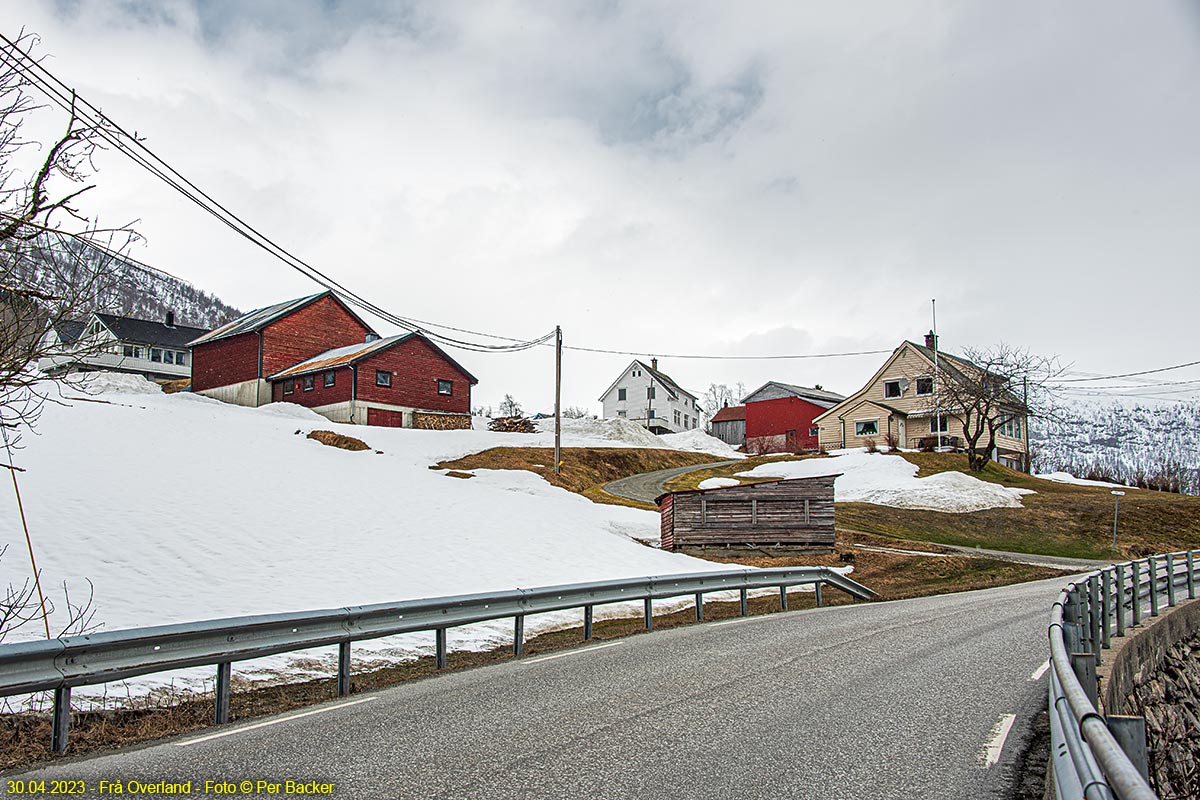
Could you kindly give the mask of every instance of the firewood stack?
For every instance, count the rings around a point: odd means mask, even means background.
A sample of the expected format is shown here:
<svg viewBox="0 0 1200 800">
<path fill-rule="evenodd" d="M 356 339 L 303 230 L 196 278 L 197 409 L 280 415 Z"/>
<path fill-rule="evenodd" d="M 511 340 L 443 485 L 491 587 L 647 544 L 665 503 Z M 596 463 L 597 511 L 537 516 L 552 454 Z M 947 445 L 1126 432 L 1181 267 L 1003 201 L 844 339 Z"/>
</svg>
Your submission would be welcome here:
<svg viewBox="0 0 1200 800">
<path fill-rule="evenodd" d="M 534 425 L 528 418 L 521 416 L 512 416 L 510 417 L 500 417 L 492 419 L 489 424 L 489 430 L 497 432 L 537 433 L 538 429 Z"/>
</svg>

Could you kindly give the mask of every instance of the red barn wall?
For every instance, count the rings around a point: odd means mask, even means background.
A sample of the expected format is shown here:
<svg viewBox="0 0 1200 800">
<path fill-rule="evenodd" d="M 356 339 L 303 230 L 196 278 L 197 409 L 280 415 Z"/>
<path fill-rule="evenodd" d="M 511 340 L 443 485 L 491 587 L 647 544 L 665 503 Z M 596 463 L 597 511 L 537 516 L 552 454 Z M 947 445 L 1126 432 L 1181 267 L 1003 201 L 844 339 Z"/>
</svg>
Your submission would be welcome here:
<svg viewBox="0 0 1200 800">
<path fill-rule="evenodd" d="M 304 377 L 272 381 L 272 401 L 277 402 L 289 402 L 308 407 L 314 407 L 349 401 L 351 399 L 352 373 L 349 367 L 342 367 L 335 370 L 335 385 L 331 387 L 324 387 L 324 372 L 319 372 L 312 375 L 314 382 L 313 390 L 303 391 Z M 287 380 L 294 380 L 295 388 L 292 394 L 285 395 L 283 389 Z"/>
<path fill-rule="evenodd" d="M 383 352 L 371 356 L 358 363 L 358 383 L 357 396 L 360 400 L 436 411 L 470 413 L 470 379 L 422 339 L 413 338 L 400 343 Z M 393 373 L 391 387 L 376 386 L 376 370 L 385 370 Z M 448 396 L 437 394 L 438 379 L 453 381 L 452 395 Z"/>
<path fill-rule="evenodd" d="M 202 344 L 191 349 L 192 391 L 200 391 L 235 384 L 258 378 L 258 358 L 259 338 L 257 333 L 250 332 Z"/>
<path fill-rule="evenodd" d="M 823 408 L 798 397 L 786 397 L 770 400 L 746 403 L 746 437 L 748 441 L 756 437 L 786 435 L 787 431 L 795 431 L 798 448 L 811 449 L 818 449 L 818 437 L 809 435 L 813 419 L 827 409 Z"/>
<path fill-rule="evenodd" d="M 370 329 L 352 315 L 339 303 L 330 296 L 326 296 L 266 326 L 263 330 L 263 377 L 267 377 L 328 350 L 363 342 Z"/>
</svg>

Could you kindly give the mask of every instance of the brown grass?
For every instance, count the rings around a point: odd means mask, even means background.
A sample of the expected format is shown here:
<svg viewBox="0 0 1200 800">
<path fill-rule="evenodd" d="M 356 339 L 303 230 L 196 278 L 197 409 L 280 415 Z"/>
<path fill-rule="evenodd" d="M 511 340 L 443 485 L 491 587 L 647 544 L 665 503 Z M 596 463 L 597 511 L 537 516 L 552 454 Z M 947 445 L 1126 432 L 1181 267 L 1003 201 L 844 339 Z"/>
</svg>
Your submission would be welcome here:
<svg viewBox="0 0 1200 800">
<path fill-rule="evenodd" d="M 166 394 L 171 394 L 186 390 L 190 388 L 191 382 L 190 378 L 184 378 L 176 380 L 160 382 L 162 392 Z"/>
<path fill-rule="evenodd" d="M 325 445 L 355 452 L 369 450 L 371 449 L 369 445 L 357 438 L 324 430 L 314 430 L 308 434 L 306 438 L 317 441 Z"/>
<path fill-rule="evenodd" d="M 760 551 L 708 550 L 702 554 L 712 561 L 768 567 L 803 565 L 841 565 L 843 554 L 853 554 L 855 570 L 851 577 L 877 591 L 882 599 L 898 599 L 997 586 L 1065 574 L 1050 569 L 969 557 L 933 558 L 861 550 L 856 544 L 880 545 L 930 551 L 938 547 L 914 542 L 908 543 L 860 534 L 839 534 L 838 552 L 824 556 L 767 554 Z M 78 712 L 72 715 L 69 755 L 95 752 L 199 730 L 212 724 L 213 695 L 179 693 L 175 704 L 164 708 Z M 334 677 L 295 683 L 238 689 L 235 666 L 235 690 L 231 699 L 231 720 L 242 720 L 286 711 L 337 697 Z M 50 726 L 48 714 L 0 714 L 0 771 L 57 759 L 49 750 Z M 438 672 L 434 658 L 426 657 L 352 675 L 351 692 L 359 693 L 435 676 Z M 574 627 L 533 637 L 526 642 L 525 655 L 532 656 L 576 646 L 582 642 L 582 629 Z M 448 670 L 461 670 L 512 659 L 511 647 L 503 646 L 487 652 L 449 654 Z M 597 621 L 594 628 L 594 641 L 609 640 L 644 632 L 641 617 Z M 654 617 L 656 630 L 695 623 L 693 610 L 689 607 L 671 614 Z M 738 614 L 738 603 L 705 602 L 705 620 L 732 618 Z M 749 613 L 757 615 L 781 610 L 778 594 L 750 599 Z M 790 594 L 789 609 L 812 608 L 815 598 L 810 594 Z M 842 605 L 852 600 L 834 589 L 823 593 L 827 605 Z"/>
</svg>

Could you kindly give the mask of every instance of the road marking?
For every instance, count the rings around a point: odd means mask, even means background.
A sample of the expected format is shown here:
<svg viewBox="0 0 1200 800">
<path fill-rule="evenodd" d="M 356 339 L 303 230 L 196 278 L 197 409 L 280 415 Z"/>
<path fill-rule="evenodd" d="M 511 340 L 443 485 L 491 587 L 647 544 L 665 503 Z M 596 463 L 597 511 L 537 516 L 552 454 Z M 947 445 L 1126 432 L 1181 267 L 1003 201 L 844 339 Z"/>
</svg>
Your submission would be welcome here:
<svg viewBox="0 0 1200 800">
<path fill-rule="evenodd" d="M 621 645 L 623 642 L 617 641 L 569 651 L 525 660 L 521 663 L 529 664 L 582 654 L 593 651 Z"/>
<path fill-rule="evenodd" d="M 1047 671 L 1050 665 L 1050 661 L 1048 660 L 1040 665 L 1032 674 L 1029 679 L 1030 682 L 1039 680 Z"/>
<path fill-rule="evenodd" d="M 733 619 L 717 621 L 709 624 L 713 626 L 729 625 L 753 621 L 755 621 L 762 618 L 760 617 L 755 616 L 751 617 L 741 617 Z"/>
<path fill-rule="evenodd" d="M 990 733 L 989 739 L 982 752 L 985 768 L 989 768 L 998 762 L 1005 742 L 1015 720 L 1015 714 L 1003 714 Z"/>
<path fill-rule="evenodd" d="M 273 725 L 284 722 L 376 700 L 376 697 L 366 697 L 335 705 L 293 714 L 285 717 L 244 726 L 234 729 L 199 737 L 181 742 L 176 742 L 175 746 L 184 747 Z"/>
</svg>

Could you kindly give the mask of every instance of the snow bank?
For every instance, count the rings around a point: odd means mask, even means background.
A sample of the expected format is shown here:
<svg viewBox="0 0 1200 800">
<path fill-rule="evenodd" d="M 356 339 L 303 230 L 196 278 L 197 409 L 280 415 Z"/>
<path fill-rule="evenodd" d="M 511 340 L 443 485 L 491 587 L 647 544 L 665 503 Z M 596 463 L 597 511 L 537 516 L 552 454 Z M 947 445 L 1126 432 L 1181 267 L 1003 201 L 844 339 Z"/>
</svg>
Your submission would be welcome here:
<svg viewBox="0 0 1200 800">
<path fill-rule="evenodd" d="M 574 442 L 569 446 L 641 447 L 658 448 L 665 447 L 660 438 L 641 426 L 626 419 L 565 418 L 561 421 L 565 447 L 567 438 Z M 542 432 L 552 436 L 554 432 L 554 418 L 548 418 L 535 421 L 535 426 Z"/>
<path fill-rule="evenodd" d="M 807 477 L 843 473 L 835 482 L 835 497 L 838 502 L 863 502 L 894 507 L 963 513 L 993 508 L 1021 508 L 1021 495 L 1036 493 L 1031 490 L 1006 487 L 986 482 L 960 472 L 943 472 L 924 478 L 917 478 L 918 467 L 899 456 L 867 453 L 862 451 L 847 451 L 835 456 L 764 464 L 738 476 L 749 477 Z"/>
<path fill-rule="evenodd" d="M 680 433 L 664 434 L 657 437 L 664 446 L 671 449 L 714 454 L 726 459 L 744 459 L 746 454 L 740 453 L 723 441 L 698 429 L 694 429 Z"/>
<path fill-rule="evenodd" d="M 698 484 L 698 488 L 704 490 L 728 487 L 740 485 L 740 481 L 732 478 L 720 477 L 713 477 L 703 480 Z"/>
<path fill-rule="evenodd" d="M 1078 478 L 1066 472 L 1051 472 L 1053 473 L 1039 474 L 1032 476 L 1040 479 L 1067 484 L 1121 489 L 1136 488 L 1114 483 L 1092 480 Z"/>
</svg>

